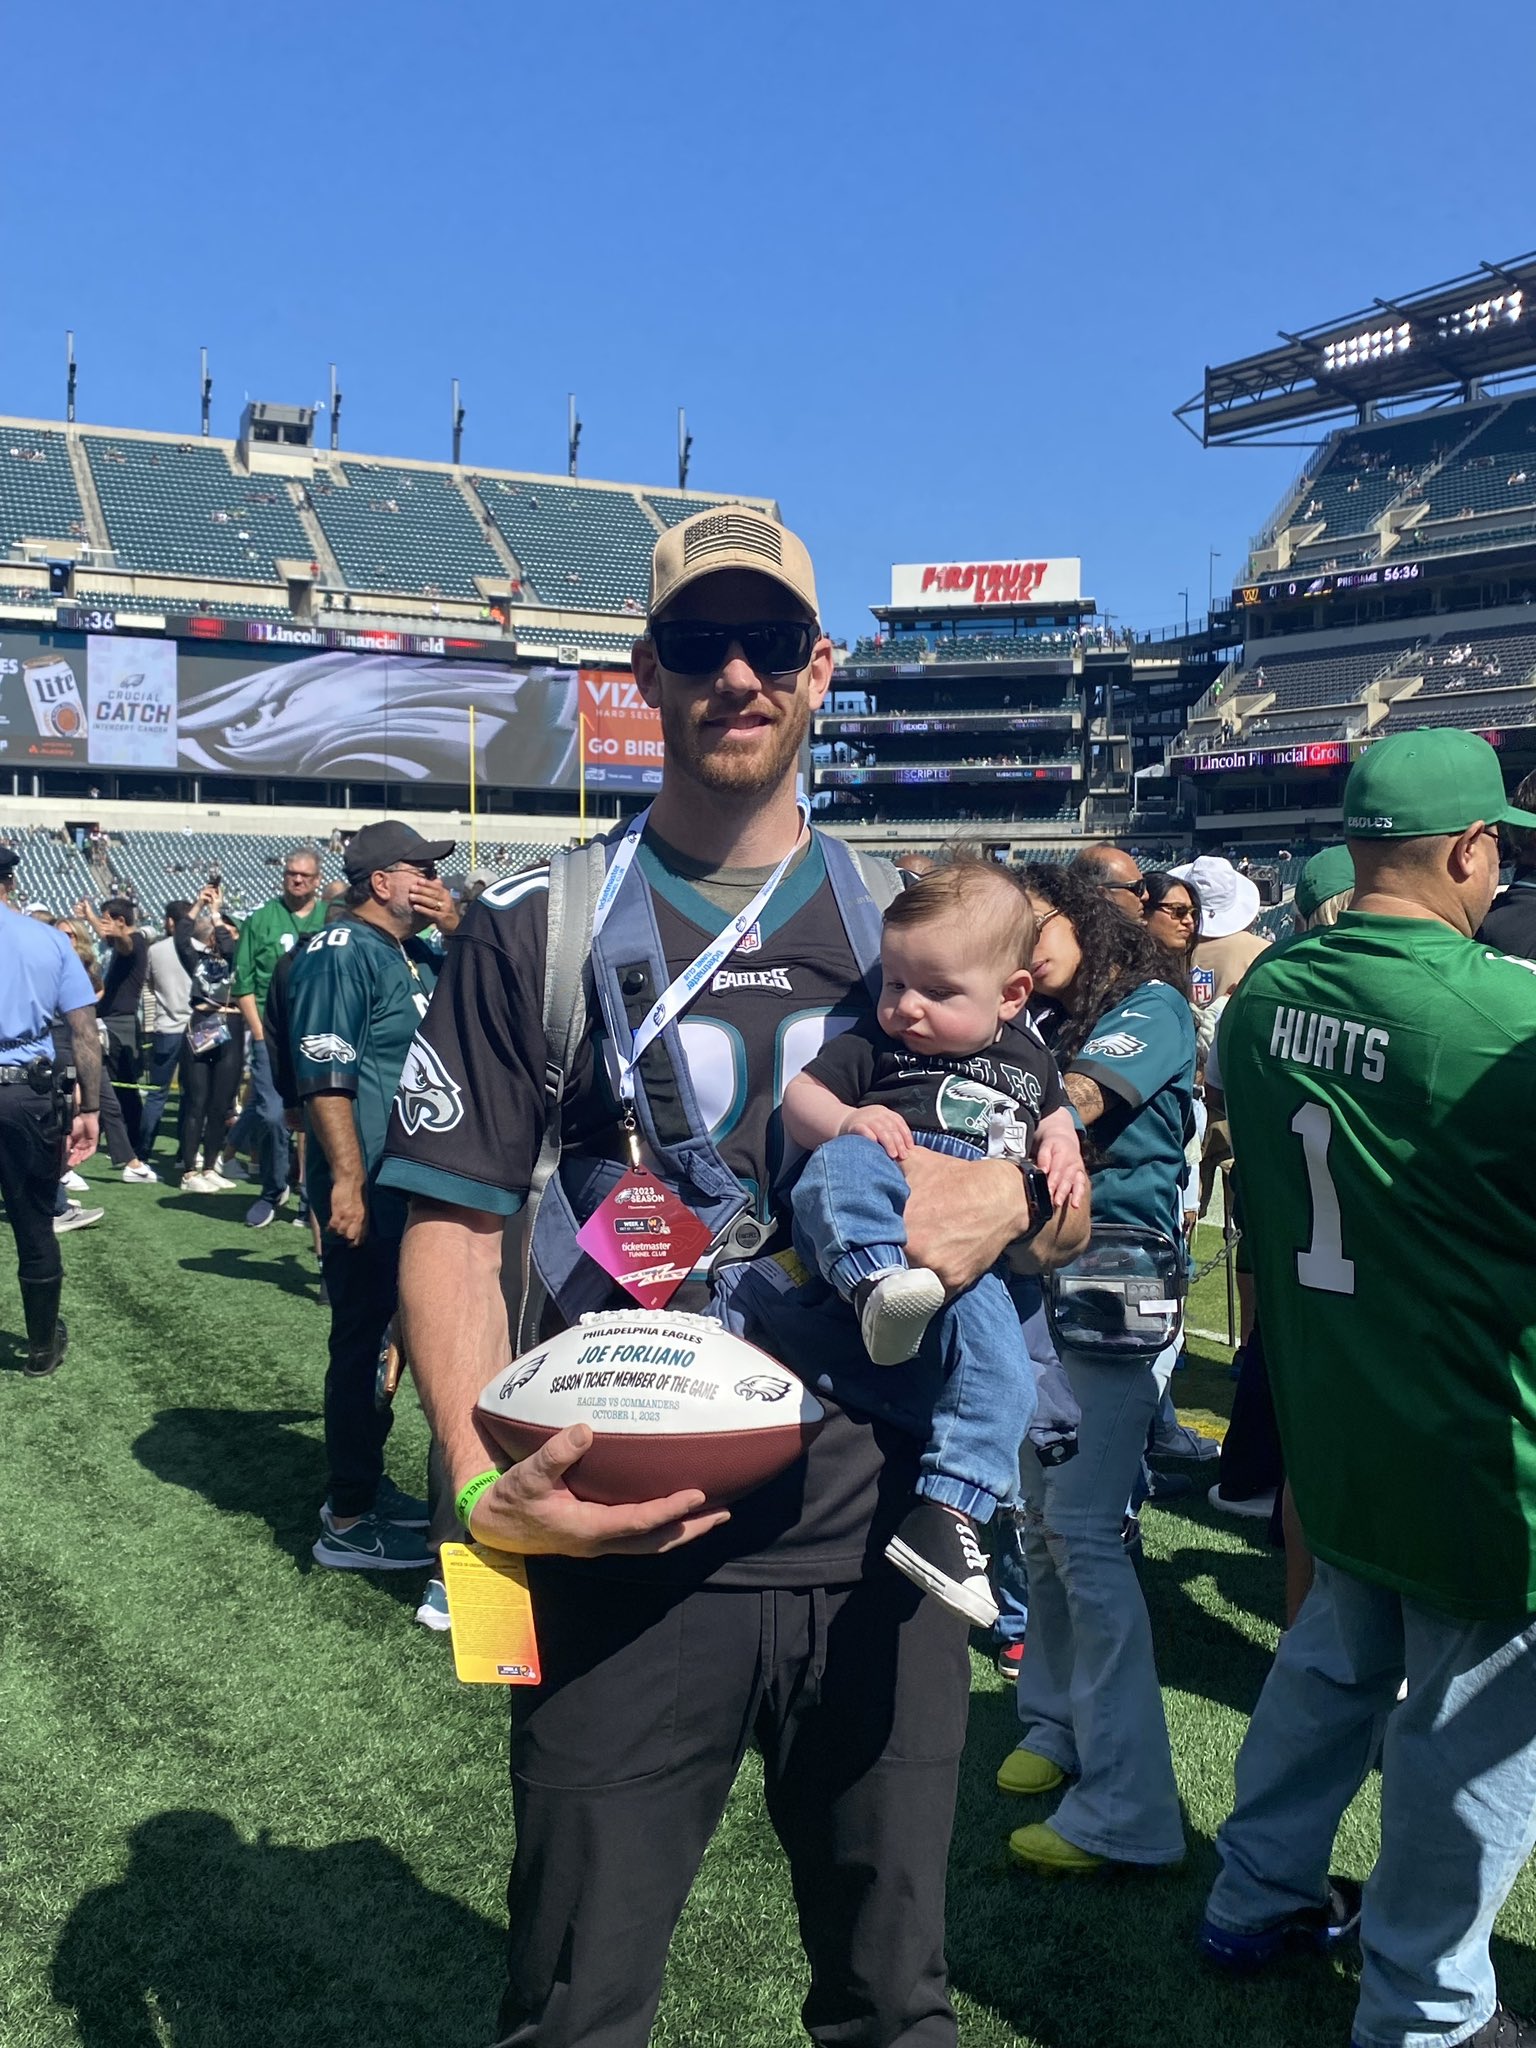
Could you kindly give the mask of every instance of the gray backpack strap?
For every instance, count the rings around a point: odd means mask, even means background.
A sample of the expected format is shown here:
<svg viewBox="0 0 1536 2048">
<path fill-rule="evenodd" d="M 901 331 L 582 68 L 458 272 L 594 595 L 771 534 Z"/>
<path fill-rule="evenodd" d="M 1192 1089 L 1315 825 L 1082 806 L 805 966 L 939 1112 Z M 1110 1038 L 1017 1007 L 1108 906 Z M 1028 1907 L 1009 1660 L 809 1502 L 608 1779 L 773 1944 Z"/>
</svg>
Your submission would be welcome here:
<svg viewBox="0 0 1536 2048">
<path fill-rule="evenodd" d="M 547 1298 L 532 1257 L 533 1233 L 537 1208 L 561 1158 L 563 1094 L 589 1019 L 584 980 L 591 948 L 595 908 L 606 870 L 606 841 L 600 837 L 579 848 L 555 854 L 550 860 L 543 1015 L 546 1052 L 543 1138 L 524 1205 L 523 1286 L 514 1356 L 531 1347 L 537 1340 Z"/>
</svg>

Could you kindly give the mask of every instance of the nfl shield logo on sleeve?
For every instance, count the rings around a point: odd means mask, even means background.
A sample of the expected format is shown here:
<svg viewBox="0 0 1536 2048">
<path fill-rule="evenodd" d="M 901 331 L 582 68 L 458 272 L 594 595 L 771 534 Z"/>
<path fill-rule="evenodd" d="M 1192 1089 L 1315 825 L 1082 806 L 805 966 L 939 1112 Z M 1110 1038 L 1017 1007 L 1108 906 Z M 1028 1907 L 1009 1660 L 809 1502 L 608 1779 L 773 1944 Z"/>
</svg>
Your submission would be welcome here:
<svg viewBox="0 0 1536 2048">
<path fill-rule="evenodd" d="M 735 950 L 741 953 L 753 953 L 761 949 L 762 941 L 759 921 L 754 923 L 741 937 Z"/>
<path fill-rule="evenodd" d="M 1192 994 L 1194 1002 L 1201 1007 L 1209 1006 L 1214 1001 L 1216 990 L 1216 976 L 1214 970 L 1208 967 L 1194 967 L 1191 971 Z"/>
</svg>

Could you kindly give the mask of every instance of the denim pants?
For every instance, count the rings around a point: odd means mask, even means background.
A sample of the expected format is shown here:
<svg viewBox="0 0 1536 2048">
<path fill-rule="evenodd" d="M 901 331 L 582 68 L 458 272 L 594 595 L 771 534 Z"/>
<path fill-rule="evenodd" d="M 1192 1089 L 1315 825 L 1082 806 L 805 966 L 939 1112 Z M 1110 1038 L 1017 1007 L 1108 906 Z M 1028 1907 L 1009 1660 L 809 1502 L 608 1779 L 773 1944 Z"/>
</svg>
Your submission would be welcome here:
<svg viewBox="0 0 1536 2048">
<path fill-rule="evenodd" d="M 1127 1863 L 1168 1864 L 1184 1854 L 1182 1824 L 1147 1610 L 1121 1530 L 1153 1415 L 1177 1354 L 1173 1347 L 1148 1363 L 1108 1362 L 1068 1349 L 1060 1355 L 1082 1411 L 1077 1458 L 1047 1470 L 1026 1444 L 1022 1457 L 1029 1609 L 1027 1648 L 1016 1693 L 1022 1745 L 1076 1776 L 1050 1823 L 1063 1837 L 1091 1853 Z"/>
<path fill-rule="evenodd" d="M 231 1151 L 254 1134 L 262 1195 L 275 1204 L 288 1187 L 290 1140 L 284 1108 L 273 1078 L 269 1053 L 265 1041 L 253 1041 L 250 1046 L 251 1095 L 228 1140 Z"/>
<path fill-rule="evenodd" d="M 1536 1617 L 1474 1622 L 1446 1614 L 1318 1560 L 1313 1589 L 1280 1646 L 1236 1761 L 1236 1806 L 1216 1839 L 1222 1867 L 1207 1909 L 1213 1922 L 1236 1931 L 1257 1928 L 1324 1898 L 1335 1829 L 1380 1751 L 1382 1847 L 1365 1892 L 1361 1932 L 1363 1967 L 1352 2040 L 1364 2048 L 1443 2048 L 1473 2035 L 1493 2014 L 1497 1997 L 1488 1940 L 1495 1916 L 1536 1841 Z"/>
<path fill-rule="evenodd" d="M 992 1271 L 946 1305 L 931 1321 L 923 1349 L 937 1344 L 945 1369 L 934 1403 L 916 1492 L 984 1522 L 1018 1493 L 1019 1449 L 1035 1411 L 1035 1378 L 1015 1303 L 1000 1269 Z M 906 1265 L 904 1211 L 909 1187 L 899 1165 L 874 1140 L 851 1134 L 822 1143 L 808 1159 L 794 1191 L 795 1245 L 803 1260 L 847 1301 L 859 1280 L 892 1267 Z"/>
<path fill-rule="evenodd" d="M 171 1086 L 185 1046 L 185 1030 L 170 1032 L 156 1031 L 152 1036 L 148 1074 L 149 1091 L 144 1100 L 140 1137 L 140 1156 L 147 1161 L 151 1152 Z"/>
</svg>

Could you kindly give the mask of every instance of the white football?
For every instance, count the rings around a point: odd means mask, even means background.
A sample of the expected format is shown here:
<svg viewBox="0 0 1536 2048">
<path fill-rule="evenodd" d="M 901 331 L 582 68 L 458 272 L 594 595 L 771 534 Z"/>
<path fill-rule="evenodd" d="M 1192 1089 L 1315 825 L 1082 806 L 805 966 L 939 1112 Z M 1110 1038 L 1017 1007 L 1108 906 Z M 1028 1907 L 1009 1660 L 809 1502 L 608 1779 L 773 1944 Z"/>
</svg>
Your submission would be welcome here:
<svg viewBox="0 0 1536 2048">
<path fill-rule="evenodd" d="M 480 1395 L 475 1414 L 490 1438 L 514 1460 L 528 1456 L 562 1428 L 584 1422 L 594 1432 L 591 1447 L 565 1477 L 570 1489 L 584 1499 L 625 1505 L 696 1487 L 714 1504 L 732 1501 L 775 1477 L 802 1455 L 821 1428 L 825 1409 L 794 1373 L 761 1349 L 729 1333 L 717 1319 L 689 1314 L 634 1310 L 592 1314 L 517 1358 Z"/>
</svg>

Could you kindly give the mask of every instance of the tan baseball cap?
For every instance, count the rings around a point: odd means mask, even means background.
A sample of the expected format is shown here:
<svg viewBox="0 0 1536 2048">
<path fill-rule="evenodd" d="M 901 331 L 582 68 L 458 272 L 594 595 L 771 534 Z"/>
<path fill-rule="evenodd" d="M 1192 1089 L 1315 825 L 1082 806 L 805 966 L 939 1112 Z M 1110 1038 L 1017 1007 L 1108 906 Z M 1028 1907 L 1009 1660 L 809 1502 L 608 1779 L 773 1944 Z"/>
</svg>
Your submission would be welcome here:
<svg viewBox="0 0 1536 2048">
<path fill-rule="evenodd" d="M 653 549 L 648 617 L 653 618 L 685 589 L 702 577 L 724 570 L 749 570 L 768 576 L 792 593 L 813 619 L 820 617 L 813 568 L 807 549 L 797 535 L 767 515 L 752 508 L 726 506 L 703 511 L 662 533 Z"/>
</svg>

